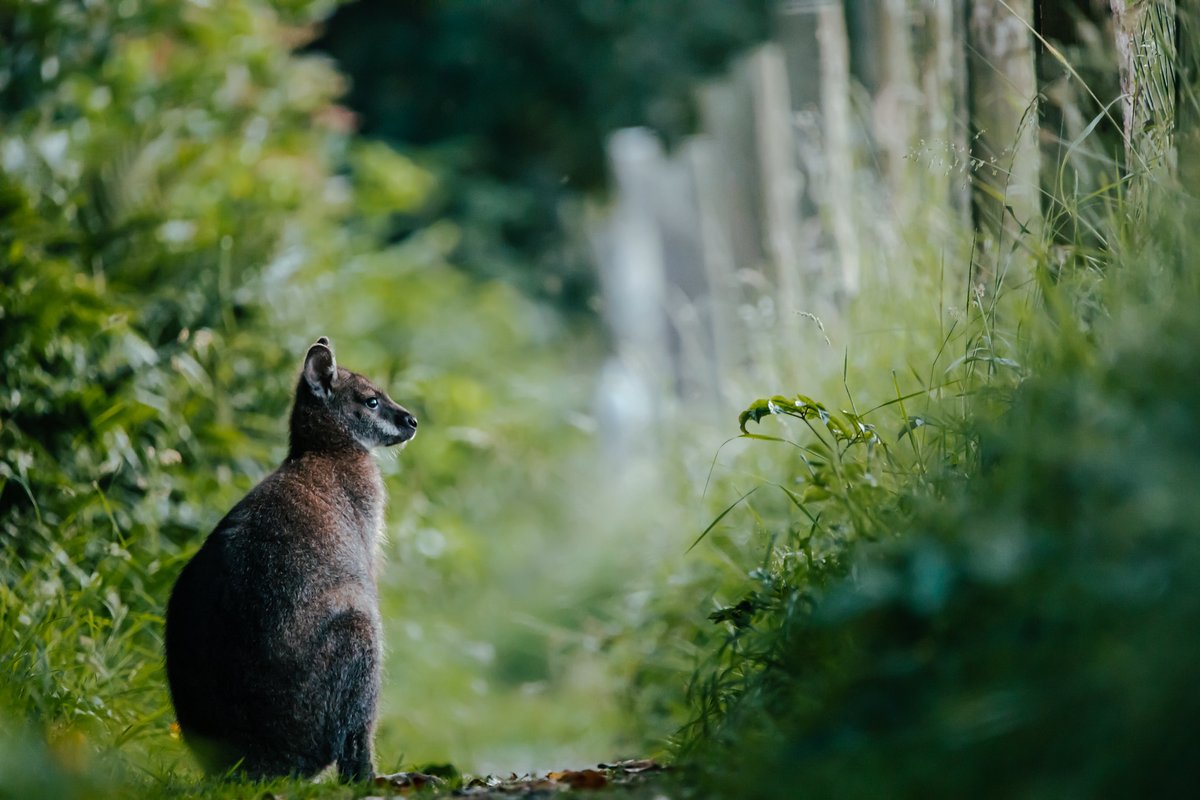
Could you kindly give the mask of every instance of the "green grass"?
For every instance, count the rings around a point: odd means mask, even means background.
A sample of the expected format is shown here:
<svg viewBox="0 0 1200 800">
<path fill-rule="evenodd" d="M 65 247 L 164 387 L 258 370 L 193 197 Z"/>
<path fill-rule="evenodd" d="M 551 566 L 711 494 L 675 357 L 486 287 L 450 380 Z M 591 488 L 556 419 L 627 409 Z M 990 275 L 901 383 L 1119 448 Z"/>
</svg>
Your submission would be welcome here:
<svg viewBox="0 0 1200 800">
<path fill-rule="evenodd" d="M 748 510 L 758 538 L 719 545 L 748 576 L 713 618 L 719 628 L 691 685 L 693 721 L 680 735 L 680 756 L 705 771 L 701 782 L 721 796 L 956 796 L 975 794 L 1046 796 L 1184 792 L 1197 752 L 1188 731 L 1200 704 L 1190 673 L 1198 655 L 1193 632 L 1200 621 L 1200 511 L 1193 488 L 1200 479 L 1200 402 L 1195 394 L 1200 367 L 1200 280 L 1195 269 L 1198 210 L 1190 196 L 1150 186 L 1144 225 L 1125 225 L 1136 209 L 1116 197 L 1105 220 L 1078 206 L 1060 209 L 1055 219 L 1075 214 L 1086 234 L 1054 261 L 1051 248 L 1033 248 L 1036 282 L 1002 292 L 995 307 L 982 295 L 974 325 L 947 340 L 957 357 L 948 370 L 929 370 L 952 386 L 909 398 L 860 416 L 876 425 L 880 444 L 856 432 L 854 415 L 829 413 L 803 396 L 758 401 L 742 415 L 754 436 L 765 429 L 798 453 L 794 468 L 758 482 Z M 1004 341 L 1010 346 L 1000 354 L 982 345 Z"/>
</svg>

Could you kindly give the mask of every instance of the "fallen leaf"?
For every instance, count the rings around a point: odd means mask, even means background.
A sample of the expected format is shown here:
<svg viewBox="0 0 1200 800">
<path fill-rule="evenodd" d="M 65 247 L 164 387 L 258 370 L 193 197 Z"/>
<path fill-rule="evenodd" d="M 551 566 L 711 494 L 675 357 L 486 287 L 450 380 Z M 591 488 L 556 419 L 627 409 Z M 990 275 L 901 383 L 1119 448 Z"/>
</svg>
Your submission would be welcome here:
<svg viewBox="0 0 1200 800">
<path fill-rule="evenodd" d="M 566 785 L 573 789 L 596 789 L 603 788 L 608 785 L 610 779 L 601 771 L 590 769 L 570 770 L 549 773 L 547 777 L 555 782 Z"/>
</svg>

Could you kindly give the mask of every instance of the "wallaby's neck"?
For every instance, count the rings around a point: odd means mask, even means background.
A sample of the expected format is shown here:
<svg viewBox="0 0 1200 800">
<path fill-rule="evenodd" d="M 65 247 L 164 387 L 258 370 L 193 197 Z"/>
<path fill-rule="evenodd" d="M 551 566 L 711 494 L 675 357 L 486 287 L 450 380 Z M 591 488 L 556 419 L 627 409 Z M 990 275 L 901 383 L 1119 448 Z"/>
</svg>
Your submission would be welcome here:
<svg viewBox="0 0 1200 800">
<path fill-rule="evenodd" d="M 359 460 L 371 460 L 368 451 L 337 423 L 329 409 L 302 386 L 297 391 L 291 414 L 288 460 L 295 460 L 308 453 L 334 455 Z"/>
<path fill-rule="evenodd" d="M 379 467 L 367 449 L 340 428 L 324 404 L 301 389 L 292 410 L 289 454 L 284 463 L 305 471 L 316 470 L 321 476 L 321 481 L 332 481 L 334 486 L 339 486 L 357 514 L 366 522 L 372 531 L 376 528 L 385 498 Z"/>
</svg>

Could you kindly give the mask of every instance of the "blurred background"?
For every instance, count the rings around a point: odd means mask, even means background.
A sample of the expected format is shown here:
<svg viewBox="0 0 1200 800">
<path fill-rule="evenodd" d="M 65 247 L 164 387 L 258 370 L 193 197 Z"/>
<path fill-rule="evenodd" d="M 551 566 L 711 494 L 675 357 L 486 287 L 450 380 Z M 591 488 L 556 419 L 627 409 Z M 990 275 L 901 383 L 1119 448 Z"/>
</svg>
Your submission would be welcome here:
<svg viewBox="0 0 1200 800">
<path fill-rule="evenodd" d="M 1127 162 L 1116 26 L 1107 0 L 1033 4 L 1030 0 L 701 0 L 540 2 L 255 0 L 11 0 L 0 5 L 0 570 L 1 766 L 40 761 L 83 775 L 114 749 L 135 769 L 159 775 L 194 769 L 173 729 L 160 658 L 162 609 L 175 575 L 226 510 L 283 458 L 290 393 L 307 343 L 330 336 L 340 363 L 375 379 L 422 420 L 422 435 L 398 457 L 383 457 L 390 499 L 381 581 L 388 653 L 377 748 L 381 768 L 445 761 L 472 772 L 525 772 L 663 752 L 694 712 L 684 688 L 722 633 L 706 617 L 736 601 L 789 505 L 786 497 L 724 517 L 740 496 L 797 461 L 793 451 L 738 439 L 738 412 L 763 395 L 798 392 L 859 411 L 932 389 L 963 350 L 1002 374 L 1022 338 L 979 331 L 971 300 L 1030 285 L 1037 270 L 1097 241 L 1098 195 Z"/>
</svg>

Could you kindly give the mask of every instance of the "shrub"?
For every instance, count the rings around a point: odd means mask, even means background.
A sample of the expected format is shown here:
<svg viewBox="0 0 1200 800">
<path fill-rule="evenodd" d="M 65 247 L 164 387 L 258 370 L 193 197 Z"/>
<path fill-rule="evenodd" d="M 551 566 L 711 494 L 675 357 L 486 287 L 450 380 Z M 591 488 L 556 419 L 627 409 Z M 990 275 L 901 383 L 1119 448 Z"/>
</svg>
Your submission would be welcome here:
<svg viewBox="0 0 1200 800">
<path fill-rule="evenodd" d="M 778 537 L 750 590 L 752 615 L 738 616 L 738 606 L 717 617 L 729 630 L 716 657 L 697 675 L 695 724 L 683 739 L 684 754 L 726 795 L 848 797 L 954 795 L 1092 796 L 1182 792 L 1197 754 L 1189 732 L 1200 705 L 1191 672 L 1199 654 L 1192 633 L 1200 619 L 1200 509 L 1193 487 L 1200 476 L 1200 407 L 1194 390 L 1200 340 L 1194 204 L 1175 197 L 1149 231 L 1111 233 L 1109 263 L 1098 280 L 1095 265 L 1040 272 L 1041 306 L 1019 352 L 1029 371 L 1002 403 L 990 407 L 971 400 L 960 437 L 927 427 L 925 445 L 940 450 L 928 470 L 905 468 L 895 493 L 860 499 L 865 508 L 891 510 L 853 528 L 864 545 L 839 550 L 846 566 L 815 575 L 789 567 L 810 540 L 808 511 Z"/>
<path fill-rule="evenodd" d="M 220 8 L 152 1 L 103 4 L 15 3 L 0 10 L 0 131 L 0 370 L 0 705 L 8 725 L 44 732 L 67 771 L 83 770 L 98 747 L 125 746 L 153 733 L 165 741 L 171 714 L 161 674 L 161 608 L 179 564 L 214 523 L 213 516 L 264 473 L 288 398 L 296 341 L 276 334 L 271 302 L 288 302 L 288 271 L 335 254 L 346 238 L 337 227 L 344 214 L 330 160 L 345 138 L 326 124 L 340 80 L 323 62 L 291 56 L 287 44 L 319 4 L 295 3 L 282 12 L 267 3 L 221 4 Z"/>
</svg>

